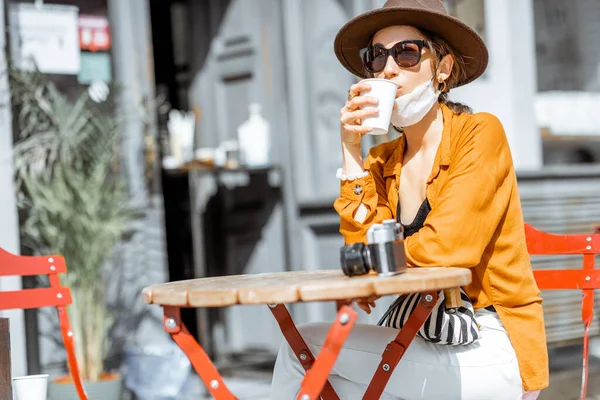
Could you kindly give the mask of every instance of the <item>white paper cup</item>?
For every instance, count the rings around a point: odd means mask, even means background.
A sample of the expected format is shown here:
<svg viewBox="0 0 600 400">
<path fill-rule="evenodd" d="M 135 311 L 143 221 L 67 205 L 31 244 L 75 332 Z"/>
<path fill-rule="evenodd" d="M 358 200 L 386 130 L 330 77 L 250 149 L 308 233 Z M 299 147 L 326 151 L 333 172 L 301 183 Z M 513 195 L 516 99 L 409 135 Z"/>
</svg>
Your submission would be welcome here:
<svg viewBox="0 0 600 400">
<path fill-rule="evenodd" d="M 387 134 L 391 119 L 391 114 L 396 96 L 397 84 L 387 79 L 375 78 L 371 78 L 360 81 L 370 85 L 372 89 L 360 93 L 361 96 L 365 95 L 375 97 L 379 99 L 379 103 L 376 105 L 370 105 L 362 107 L 362 109 L 366 109 L 379 108 L 379 114 L 365 118 L 362 122 L 362 126 L 372 127 L 374 129 L 368 134 L 377 135 L 382 135 Z"/>
<path fill-rule="evenodd" d="M 48 377 L 47 373 L 42 375 L 34 375 L 18 377 L 13 377 L 13 400 L 47 400 L 47 389 Z"/>
</svg>

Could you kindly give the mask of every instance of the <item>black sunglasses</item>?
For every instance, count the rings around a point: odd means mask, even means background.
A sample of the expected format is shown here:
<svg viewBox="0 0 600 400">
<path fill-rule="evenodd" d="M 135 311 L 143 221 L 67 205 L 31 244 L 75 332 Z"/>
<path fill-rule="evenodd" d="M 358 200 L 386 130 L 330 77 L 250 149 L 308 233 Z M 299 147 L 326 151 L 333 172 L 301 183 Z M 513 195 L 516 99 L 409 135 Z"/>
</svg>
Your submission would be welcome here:
<svg viewBox="0 0 600 400">
<path fill-rule="evenodd" d="M 429 48 L 425 40 L 407 40 L 396 43 L 391 49 L 386 49 L 383 45 L 379 43 L 362 50 L 361 55 L 363 65 L 366 71 L 370 73 L 377 73 L 383 70 L 387 62 L 388 57 L 392 56 L 396 63 L 403 68 L 408 68 L 416 66 L 421 60 L 422 48 Z"/>
</svg>

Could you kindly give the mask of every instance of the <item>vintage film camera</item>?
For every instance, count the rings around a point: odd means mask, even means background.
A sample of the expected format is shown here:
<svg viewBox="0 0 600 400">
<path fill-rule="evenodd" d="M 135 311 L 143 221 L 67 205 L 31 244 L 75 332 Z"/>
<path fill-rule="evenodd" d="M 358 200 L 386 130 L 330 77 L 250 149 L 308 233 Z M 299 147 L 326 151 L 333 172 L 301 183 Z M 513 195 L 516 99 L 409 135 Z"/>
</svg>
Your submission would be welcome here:
<svg viewBox="0 0 600 400">
<path fill-rule="evenodd" d="M 392 219 L 383 221 L 381 224 L 373 224 L 367 232 L 367 244 L 361 243 L 357 243 L 343 246 L 340 250 L 340 255 L 341 267 L 345 275 L 352 276 L 367 274 L 372 270 L 376 272 L 381 276 L 387 276 L 399 274 L 406 271 L 406 260 L 404 248 L 403 234 L 401 224 Z"/>
</svg>

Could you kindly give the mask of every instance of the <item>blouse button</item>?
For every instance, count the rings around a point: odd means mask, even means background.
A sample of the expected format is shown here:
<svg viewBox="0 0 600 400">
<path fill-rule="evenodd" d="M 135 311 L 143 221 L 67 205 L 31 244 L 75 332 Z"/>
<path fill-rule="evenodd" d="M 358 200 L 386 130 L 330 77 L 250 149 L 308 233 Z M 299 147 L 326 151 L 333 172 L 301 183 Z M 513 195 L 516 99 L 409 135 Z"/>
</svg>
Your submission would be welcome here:
<svg viewBox="0 0 600 400">
<path fill-rule="evenodd" d="M 362 194 L 363 190 L 362 186 L 360 185 L 356 185 L 355 189 L 354 187 L 354 192 L 357 196 L 358 195 Z"/>
</svg>

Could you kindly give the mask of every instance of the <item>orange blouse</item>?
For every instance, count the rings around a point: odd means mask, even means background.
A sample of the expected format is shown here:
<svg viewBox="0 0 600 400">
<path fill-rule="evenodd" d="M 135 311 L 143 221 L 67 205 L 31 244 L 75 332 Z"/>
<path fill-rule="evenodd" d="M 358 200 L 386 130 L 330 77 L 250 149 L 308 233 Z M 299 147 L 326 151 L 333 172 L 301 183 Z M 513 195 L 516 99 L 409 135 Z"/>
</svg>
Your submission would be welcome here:
<svg viewBox="0 0 600 400">
<path fill-rule="evenodd" d="M 494 305 L 516 351 L 524 390 L 540 390 L 548 386 L 549 380 L 548 358 L 544 322 L 540 292 L 534 279 L 526 244 L 523 218 L 516 177 L 509 145 L 503 128 L 498 118 L 488 113 L 457 114 L 442 104 L 444 128 L 432 171 L 427 181 L 426 192 L 431 209 L 420 231 L 405 239 L 405 254 L 410 267 L 432 267 L 447 266 L 471 268 L 473 282 L 464 288 L 476 309 Z M 342 181 L 340 196 L 333 205 L 341 218 L 341 231 L 346 243 L 366 242 L 366 233 L 371 224 L 388 219 L 396 219 L 400 177 L 406 140 L 402 137 L 372 148 L 364 166 L 369 172 L 368 176 L 352 181 Z M 365 204 L 369 210 L 364 223 L 357 223 L 353 217 L 361 202 Z"/>
</svg>

